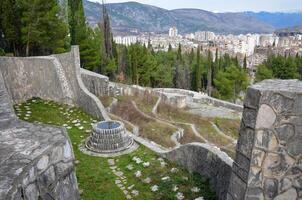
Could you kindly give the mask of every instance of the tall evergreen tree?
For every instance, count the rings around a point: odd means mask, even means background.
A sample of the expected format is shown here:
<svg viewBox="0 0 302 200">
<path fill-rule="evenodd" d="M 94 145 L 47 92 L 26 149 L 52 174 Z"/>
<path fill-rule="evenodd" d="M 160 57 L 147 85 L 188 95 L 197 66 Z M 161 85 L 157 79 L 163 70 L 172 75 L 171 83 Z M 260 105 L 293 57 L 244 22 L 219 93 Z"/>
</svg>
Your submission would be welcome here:
<svg viewBox="0 0 302 200">
<path fill-rule="evenodd" d="M 243 61 L 243 69 L 245 69 L 246 71 L 247 67 L 247 58 L 246 53 Z"/>
<path fill-rule="evenodd" d="M 42 0 L 19 0 L 22 8 L 21 21 L 21 26 L 22 40 L 26 45 L 25 56 L 33 55 L 54 53 L 60 53 L 66 51 L 66 43 L 68 30 L 67 26 L 63 20 L 58 17 L 60 12 L 58 4 L 56 0 L 50 0 L 46 1 Z"/>
<path fill-rule="evenodd" d="M 202 87 L 201 80 L 202 73 L 201 70 L 201 66 L 199 65 L 201 65 L 200 61 L 201 63 L 200 59 L 201 61 L 200 56 L 200 47 L 198 47 L 197 50 L 196 61 L 195 68 L 194 72 L 195 70 L 195 88 L 193 88 L 197 91 L 201 91 Z"/>
<path fill-rule="evenodd" d="M 212 93 L 212 74 L 213 74 L 212 70 L 213 66 L 212 68 L 213 63 L 211 51 L 209 49 L 208 53 L 207 64 L 207 92 L 210 97 Z"/>
<path fill-rule="evenodd" d="M 13 52 L 15 56 L 19 56 L 21 49 L 21 39 L 20 41 L 21 35 L 21 31 L 20 10 L 20 6 L 18 6 L 18 2 L 15 0 L 2 0 L 0 7 L 0 29 L 1 39 L 2 37 L 2 33 L 5 37 L 5 39 L 8 45 L 7 50 Z M 2 44 L 4 49 L 4 38 L 3 38 Z"/>
</svg>

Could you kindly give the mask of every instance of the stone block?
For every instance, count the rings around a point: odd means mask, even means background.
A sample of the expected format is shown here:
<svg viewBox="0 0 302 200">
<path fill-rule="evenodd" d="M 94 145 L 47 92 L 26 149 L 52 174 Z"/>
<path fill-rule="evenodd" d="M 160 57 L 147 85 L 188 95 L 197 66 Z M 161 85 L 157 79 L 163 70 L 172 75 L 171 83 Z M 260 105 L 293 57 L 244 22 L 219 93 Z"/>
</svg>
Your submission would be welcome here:
<svg viewBox="0 0 302 200">
<path fill-rule="evenodd" d="M 244 199 L 246 190 L 246 183 L 243 182 L 241 178 L 240 178 L 235 174 L 233 173 L 231 177 L 228 193 L 229 192 L 235 200 Z"/>
<path fill-rule="evenodd" d="M 272 151 L 276 151 L 278 147 L 278 141 L 274 134 L 275 133 L 271 130 L 266 129 L 264 130 L 258 130 L 256 133 L 256 135 L 255 146 L 260 148 Z"/>
<path fill-rule="evenodd" d="M 275 121 L 277 116 L 276 115 L 273 109 L 269 106 L 265 104 L 262 104 L 259 109 L 258 112 L 256 123 L 256 129 L 272 128 L 273 125 Z"/>
<path fill-rule="evenodd" d="M 273 199 L 278 193 L 278 180 L 276 179 L 271 179 L 267 178 L 266 180 L 265 178 L 264 185 L 264 195 L 266 199 Z"/>
</svg>

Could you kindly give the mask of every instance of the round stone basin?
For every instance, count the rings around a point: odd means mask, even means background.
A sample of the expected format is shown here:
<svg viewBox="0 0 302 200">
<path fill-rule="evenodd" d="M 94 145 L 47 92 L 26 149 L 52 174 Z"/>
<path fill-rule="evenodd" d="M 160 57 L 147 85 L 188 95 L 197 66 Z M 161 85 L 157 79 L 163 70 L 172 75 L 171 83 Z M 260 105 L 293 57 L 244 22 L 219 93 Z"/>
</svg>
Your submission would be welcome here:
<svg viewBox="0 0 302 200">
<path fill-rule="evenodd" d="M 115 129 L 121 126 L 121 123 L 116 121 L 104 121 L 102 122 L 101 122 L 97 124 L 97 128 L 102 129 Z"/>
<path fill-rule="evenodd" d="M 129 148 L 130 148 L 133 143 L 133 139 L 126 132 L 126 130 L 123 123 L 119 121 L 103 121 L 93 125 L 92 132 L 89 138 L 87 139 L 86 144 L 86 148 L 87 148 L 92 151 L 99 153 L 109 153 L 107 154 L 123 151 Z"/>
</svg>

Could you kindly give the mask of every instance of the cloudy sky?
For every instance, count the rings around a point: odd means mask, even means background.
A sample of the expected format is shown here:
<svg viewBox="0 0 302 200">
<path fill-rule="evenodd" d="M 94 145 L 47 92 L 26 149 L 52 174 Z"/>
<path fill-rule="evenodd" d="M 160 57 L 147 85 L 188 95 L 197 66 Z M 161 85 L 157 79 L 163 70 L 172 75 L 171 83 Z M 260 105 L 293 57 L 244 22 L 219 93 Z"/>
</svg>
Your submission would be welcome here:
<svg viewBox="0 0 302 200">
<path fill-rule="evenodd" d="M 164 8 L 168 9 L 183 8 L 197 8 L 216 12 L 235 11 L 302 11 L 302 0 L 135 0 L 138 2 L 153 5 Z M 104 2 L 108 3 L 127 2 L 127 0 L 107 0 Z M 97 1 L 101 2 L 101 0 L 89 0 L 92 1 Z"/>
</svg>

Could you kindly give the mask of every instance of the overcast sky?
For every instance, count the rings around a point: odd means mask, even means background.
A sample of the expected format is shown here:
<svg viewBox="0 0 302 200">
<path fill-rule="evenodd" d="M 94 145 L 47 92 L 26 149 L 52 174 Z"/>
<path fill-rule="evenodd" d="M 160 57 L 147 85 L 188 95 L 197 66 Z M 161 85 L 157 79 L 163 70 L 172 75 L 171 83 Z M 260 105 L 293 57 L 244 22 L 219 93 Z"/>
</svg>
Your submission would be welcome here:
<svg viewBox="0 0 302 200">
<path fill-rule="evenodd" d="M 137 0 L 137 2 L 148 4 L 168 9 L 185 8 L 197 8 L 216 12 L 235 11 L 302 11 L 302 0 Z M 107 0 L 104 2 L 108 3 L 127 2 L 127 0 Z M 101 0 L 89 0 L 92 1 L 97 1 L 101 2 Z"/>
</svg>

